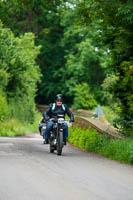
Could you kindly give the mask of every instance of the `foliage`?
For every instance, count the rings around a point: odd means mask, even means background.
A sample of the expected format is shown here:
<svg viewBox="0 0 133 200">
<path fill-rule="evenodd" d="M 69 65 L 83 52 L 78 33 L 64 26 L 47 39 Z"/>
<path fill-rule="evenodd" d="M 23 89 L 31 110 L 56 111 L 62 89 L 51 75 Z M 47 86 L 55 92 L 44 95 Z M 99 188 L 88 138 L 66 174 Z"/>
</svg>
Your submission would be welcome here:
<svg viewBox="0 0 133 200">
<path fill-rule="evenodd" d="M 104 47 L 102 43 L 100 38 L 101 36 L 99 32 L 98 32 L 101 21 L 94 22 L 90 27 L 86 27 L 79 25 L 74 24 L 74 20 L 76 16 L 75 13 L 75 9 L 70 9 L 65 12 L 64 11 L 63 16 L 61 22 L 65 29 L 64 32 L 64 36 L 62 40 L 62 44 L 65 49 L 65 55 L 66 61 L 65 68 L 60 70 L 64 77 L 64 81 L 67 80 L 66 84 L 66 88 L 64 88 L 66 94 L 69 96 L 74 98 L 75 94 L 74 96 L 75 85 L 84 83 L 85 81 L 89 86 L 92 94 L 95 96 L 96 100 L 101 102 L 102 100 L 101 84 L 103 81 L 105 77 L 106 73 L 108 73 L 109 69 L 107 68 L 110 64 L 110 56 L 107 47 Z"/>
<path fill-rule="evenodd" d="M 82 148 L 82 149 L 94 152 L 96 151 L 96 148 L 100 138 L 99 137 L 98 132 L 97 134 L 96 130 L 91 130 L 93 129 L 88 128 L 88 130 L 84 131 L 86 130 L 77 127 L 74 127 L 70 128 L 69 140 L 70 142 L 78 147 Z"/>
<path fill-rule="evenodd" d="M 117 81 L 118 81 L 118 76 L 117 76 L 114 74 L 108 74 L 104 80 L 101 86 L 102 86 L 103 92 L 103 99 L 107 100 L 106 101 L 106 105 L 107 104 L 111 106 L 113 106 L 114 103 L 115 105 L 118 101 L 118 99 L 117 101 L 112 92 L 112 90 L 113 90 L 115 86 Z"/>
<path fill-rule="evenodd" d="M 26 110 L 28 110 L 28 105 L 30 105 L 27 116 L 21 118 L 29 118 L 33 121 L 35 109 L 34 103 L 34 99 L 36 91 L 36 84 L 39 79 L 40 70 L 35 61 L 40 65 L 42 75 L 40 84 L 38 86 L 38 94 L 36 101 L 43 104 L 53 102 L 54 96 L 58 93 L 63 93 L 65 102 L 71 105 L 76 105 L 77 98 L 76 87 L 85 83 L 89 86 L 91 93 L 98 103 L 120 108 L 120 117 L 117 121 L 118 126 L 128 135 L 133 135 L 133 77 L 133 58 L 132 54 L 133 50 L 132 40 L 133 36 L 133 1 L 129 0 L 114 0 L 110 1 L 98 0 L 61 0 L 57 1 L 41 0 L 22 1 L 16 0 L 8 0 L 4 1 L 0 1 L 0 18 L 6 27 L 11 28 L 12 32 L 8 29 L 3 29 L 0 23 L 0 88 L 4 93 L 4 97 L 11 106 L 11 111 L 15 116 L 19 116 L 19 111 L 23 109 L 20 105 L 18 112 L 13 111 L 12 106 L 16 100 L 25 105 Z M 34 40 L 36 45 L 42 45 L 39 55 L 39 47 L 35 47 Z M 80 107 L 88 107 L 88 102 L 87 105 Z"/>
<path fill-rule="evenodd" d="M 2 108 L 3 112 L 8 113 L 7 109 L 12 112 L 10 112 L 11 117 L 16 117 L 20 119 L 30 121 L 32 122 L 34 119 L 35 110 L 34 99 L 36 91 L 36 83 L 39 81 L 40 77 L 40 72 L 39 68 L 36 64 L 35 60 L 39 52 L 40 47 L 36 47 L 34 44 L 34 35 L 31 33 L 27 33 L 23 35 L 25 36 L 15 37 L 14 35 L 9 29 L 5 28 L 2 27 L 2 24 L 0 24 L 0 76 L 1 77 L 0 84 L 1 82 L 0 88 L 4 95 L 4 96 L 0 98 L 3 103 Z M 17 116 L 13 113 L 13 109 L 20 114 Z M 6 99 L 8 104 L 8 109 L 7 108 Z M 12 105 L 15 107 L 12 109 Z"/>
<path fill-rule="evenodd" d="M 96 108 L 97 103 L 94 98 L 92 94 L 90 92 L 89 85 L 88 87 L 87 83 L 82 83 L 81 85 L 77 85 L 75 88 L 75 94 L 74 103 L 73 107 L 76 109 L 86 109 L 90 110 L 94 108 L 95 106 Z"/>
<path fill-rule="evenodd" d="M 34 99 L 29 99 L 28 102 L 26 98 L 20 99 L 22 98 L 13 98 L 11 99 L 10 99 L 8 108 L 10 111 L 10 118 L 12 118 L 12 117 L 19 120 L 24 122 L 26 121 L 31 123 L 32 124 L 34 120 L 35 116 L 36 110 L 34 102 Z"/>
<path fill-rule="evenodd" d="M 118 78 L 116 82 L 112 91 L 114 97 L 120 101 L 121 113 L 119 121 L 123 128 L 123 132 L 127 131 L 127 134 L 132 135 L 133 131 L 133 125 L 132 118 L 133 120 L 132 104 L 133 98 L 132 100 L 133 89 L 132 68 L 133 58 L 132 54 L 133 50 L 132 40 L 133 34 L 133 1 L 127 0 L 126 1 L 118 0 L 107 1 L 101 0 L 102 1 L 96 0 L 90 0 L 89 2 L 86 0 L 78 1 L 77 12 L 81 17 L 79 21 L 83 23 L 87 26 L 91 26 L 89 25 L 98 18 L 102 21 L 100 29 L 101 35 L 101 39 L 106 46 L 107 44 L 111 52 L 112 58 L 112 69 L 115 76 L 116 74 Z"/>
<path fill-rule="evenodd" d="M 60 41 L 63 36 L 63 29 L 60 23 L 60 11 L 59 7 L 64 4 L 65 0 L 52 1 L 46 0 L 39 0 L 41 1 L 35 0 L 28 1 L 10 0 L 5 1 L 0 1 L 0 17 L 5 26 L 10 28 L 14 32 L 15 36 L 19 36 L 27 32 L 31 32 L 35 34 L 35 39 L 36 45 L 41 45 L 42 47 L 39 55 L 37 59 L 38 63 L 41 68 L 42 75 L 40 85 L 39 83 L 39 88 L 37 101 L 46 104 L 53 102 L 53 96 L 60 92 L 63 86 L 61 80 L 61 75 L 56 71 L 63 67 L 65 61 L 64 56 L 64 49 L 60 46 Z"/>
<path fill-rule="evenodd" d="M 119 107 L 117 107 L 117 104 L 113 106 L 113 109 L 111 105 L 111 107 L 109 106 L 102 106 L 102 108 L 105 118 L 111 125 L 116 126 L 116 124 L 114 123 L 117 118 L 118 120 L 119 114 L 120 110 L 119 112 Z"/>
<path fill-rule="evenodd" d="M 33 123 L 31 124 L 27 122 L 21 122 L 20 120 L 13 118 L 8 120 L 4 122 L 0 122 L 0 136 L 8 136 L 12 137 L 13 136 L 23 135 L 34 132 L 38 132 L 38 123 L 41 117 L 41 114 L 37 113 L 36 112 L 35 117 Z"/>
<path fill-rule="evenodd" d="M 120 84 L 119 87 L 115 88 L 115 90 L 117 98 L 121 99 L 121 108 L 120 119 L 116 120 L 117 124 L 121 126 L 121 131 L 125 134 L 133 137 L 133 65 L 130 63 L 132 62 L 123 62 L 122 65 L 122 69 L 124 76 L 121 73 L 120 77 L 120 81 L 116 83 Z"/>
<path fill-rule="evenodd" d="M 9 115 L 9 111 L 8 106 L 5 95 L 4 95 L 2 91 L 0 89 L 0 121 L 4 121 L 4 120 L 8 119 Z"/>
<path fill-rule="evenodd" d="M 105 135 L 106 136 L 99 135 L 96 131 L 89 128 L 86 130 L 85 130 L 75 126 L 70 128 L 69 139 L 70 143 L 74 144 L 75 146 L 79 147 L 84 150 L 86 150 L 90 152 L 95 152 L 107 157 L 113 160 L 118 160 L 129 164 L 133 164 L 133 140 L 131 139 L 110 139 Z"/>
<path fill-rule="evenodd" d="M 102 148 L 99 151 L 100 154 L 114 160 L 118 160 L 122 162 L 128 163 L 129 164 L 133 164 L 133 140 L 132 140 L 126 139 L 128 140 L 113 140 L 106 142 L 108 141 L 103 140 Z"/>
<path fill-rule="evenodd" d="M 36 44 L 42 46 L 40 54 L 37 60 L 41 68 L 42 75 L 40 86 L 39 84 L 38 97 L 35 99 L 40 103 L 47 104 L 54 100 L 54 96 L 58 93 L 63 93 L 65 101 L 69 104 L 73 103 L 74 96 L 73 89 L 76 84 L 80 84 L 85 81 L 89 86 L 96 99 L 99 101 L 101 100 L 101 90 L 100 86 L 105 76 L 107 69 L 107 64 L 109 56 L 107 54 L 107 48 L 105 48 L 100 40 L 100 35 L 98 31 L 99 30 L 100 20 L 90 27 L 86 27 L 78 26 L 74 24 L 77 17 L 74 7 L 75 7 L 76 3 L 75 1 L 67 1 L 63 0 L 57 1 L 42 0 L 38 2 L 37 0 L 31 0 L 30 2 L 22 1 L 21 4 L 19 0 L 12 1 L 7 0 L 5 3 L 5 1 L 1 2 L 0 13 L 0 17 L 3 22 L 5 26 L 10 27 L 17 36 L 29 31 L 35 33 L 35 38 Z M 74 3 L 74 6 L 70 6 Z M 8 10 L 8 12 L 4 13 Z"/>
</svg>

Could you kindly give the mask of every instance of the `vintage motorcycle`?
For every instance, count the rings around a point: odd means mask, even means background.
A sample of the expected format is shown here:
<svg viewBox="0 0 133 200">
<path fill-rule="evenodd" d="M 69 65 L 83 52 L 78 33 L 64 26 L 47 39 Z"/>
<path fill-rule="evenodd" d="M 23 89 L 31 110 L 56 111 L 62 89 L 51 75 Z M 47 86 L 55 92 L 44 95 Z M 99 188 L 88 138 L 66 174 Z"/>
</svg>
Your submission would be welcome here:
<svg viewBox="0 0 133 200">
<path fill-rule="evenodd" d="M 55 122 L 54 126 L 53 124 L 53 128 L 50 132 L 49 137 L 48 141 L 49 139 L 50 149 L 50 153 L 54 153 L 54 151 L 57 151 L 57 155 L 61 155 L 62 154 L 62 150 L 64 146 L 64 139 L 63 141 L 64 135 L 64 125 L 65 121 L 67 124 L 69 120 L 65 120 L 63 115 L 57 115 L 56 118 L 51 118 L 50 120 Z M 45 130 L 44 131 L 45 133 Z"/>
</svg>

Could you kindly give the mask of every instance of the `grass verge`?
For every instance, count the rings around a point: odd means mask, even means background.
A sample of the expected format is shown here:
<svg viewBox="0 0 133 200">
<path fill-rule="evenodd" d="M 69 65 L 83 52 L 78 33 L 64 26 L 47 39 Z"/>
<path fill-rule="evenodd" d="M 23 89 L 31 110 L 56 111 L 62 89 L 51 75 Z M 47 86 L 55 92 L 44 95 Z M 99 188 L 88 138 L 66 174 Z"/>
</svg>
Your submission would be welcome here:
<svg viewBox="0 0 133 200">
<path fill-rule="evenodd" d="M 109 139 L 107 135 L 102 136 L 95 130 L 91 130 L 93 129 L 89 128 L 86 130 L 80 128 L 75 126 L 71 127 L 70 126 L 69 133 L 69 139 L 68 137 L 69 142 L 76 146 L 76 147 L 80 147 L 80 148 L 89 152 L 95 152 L 101 155 L 113 160 L 117 160 L 128 164 L 133 164 L 133 139 Z"/>
<path fill-rule="evenodd" d="M 26 123 L 19 121 L 21 120 L 14 119 L 16 118 L 12 119 L 11 119 L 5 122 L 0 122 L 0 136 L 7 136 L 11 137 L 20 135 L 24 135 L 30 133 L 38 131 L 38 123 L 41 118 L 41 114 L 40 113 L 36 113 L 34 122 L 32 124 L 25 122 Z"/>
</svg>

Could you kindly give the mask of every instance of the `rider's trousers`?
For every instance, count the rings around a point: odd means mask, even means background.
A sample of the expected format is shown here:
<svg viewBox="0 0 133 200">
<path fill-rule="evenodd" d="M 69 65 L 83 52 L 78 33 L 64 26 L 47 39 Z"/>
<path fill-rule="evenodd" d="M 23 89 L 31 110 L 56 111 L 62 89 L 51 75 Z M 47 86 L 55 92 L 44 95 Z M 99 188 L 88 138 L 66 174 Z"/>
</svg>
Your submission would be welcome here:
<svg viewBox="0 0 133 200">
<path fill-rule="evenodd" d="M 43 137 L 46 139 L 48 139 L 50 131 L 52 130 L 53 126 L 55 123 L 54 121 L 49 121 L 46 126 L 45 132 Z M 64 133 L 64 138 L 65 140 L 68 136 L 68 126 L 66 122 L 64 124 L 64 131 L 65 135 Z"/>
</svg>

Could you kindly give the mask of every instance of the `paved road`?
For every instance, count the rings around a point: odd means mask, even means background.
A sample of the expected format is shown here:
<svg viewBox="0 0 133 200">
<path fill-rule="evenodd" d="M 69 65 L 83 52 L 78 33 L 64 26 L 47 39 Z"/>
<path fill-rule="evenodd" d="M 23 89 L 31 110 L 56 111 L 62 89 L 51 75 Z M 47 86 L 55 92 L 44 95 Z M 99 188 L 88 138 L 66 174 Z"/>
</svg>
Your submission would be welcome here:
<svg viewBox="0 0 133 200">
<path fill-rule="evenodd" d="M 84 152 L 69 145 L 63 149 L 63 155 L 59 156 L 49 153 L 48 145 L 42 145 L 42 138 L 0 138 L 0 200 L 70 200 L 133 200 L 133 167 L 106 159 L 93 153 Z"/>
</svg>

